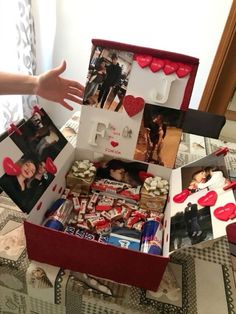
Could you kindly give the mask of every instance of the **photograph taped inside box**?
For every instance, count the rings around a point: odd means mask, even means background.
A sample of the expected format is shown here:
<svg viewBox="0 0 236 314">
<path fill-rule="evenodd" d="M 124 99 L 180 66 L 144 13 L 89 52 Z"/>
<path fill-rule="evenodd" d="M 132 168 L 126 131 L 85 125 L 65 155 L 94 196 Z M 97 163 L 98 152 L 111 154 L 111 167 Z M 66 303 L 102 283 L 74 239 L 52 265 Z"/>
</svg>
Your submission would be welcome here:
<svg viewBox="0 0 236 314">
<path fill-rule="evenodd" d="M 54 179 L 57 172 L 57 167 L 54 161 L 58 156 L 66 145 L 67 141 L 54 124 L 45 111 L 43 109 L 34 112 L 31 118 L 23 123 L 13 132 L 9 136 L 4 138 L 1 144 L 4 148 L 1 152 L 1 169 L 0 186 L 12 199 L 23 212 L 29 213 Z"/>
<path fill-rule="evenodd" d="M 230 188 L 231 184 L 228 175 L 223 154 L 218 155 L 214 153 L 181 168 L 173 170 L 171 181 L 176 183 L 170 188 L 171 215 L 170 238 L 170 252 L 185 246 L 197 244 L 201 242 L 210 240 L 226 235 L 226 226 L 231 223 L 236 219 L 236 207 L 234 194 L 232 189 Z"/>
</svg>

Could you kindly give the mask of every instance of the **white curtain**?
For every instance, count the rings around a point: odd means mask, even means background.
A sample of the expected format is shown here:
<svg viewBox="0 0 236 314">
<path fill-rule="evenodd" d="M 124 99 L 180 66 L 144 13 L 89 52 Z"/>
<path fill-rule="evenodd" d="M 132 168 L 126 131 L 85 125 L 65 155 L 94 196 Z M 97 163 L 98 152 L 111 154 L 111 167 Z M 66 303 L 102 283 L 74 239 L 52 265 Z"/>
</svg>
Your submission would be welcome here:
<svg viewBox="0 0 236 314">
<path fill-rule="evenodd" d="M 0 0 L 0 39 L 1 43 L 0 56 L 0 71 L 18 72 L 30 74 L 35 74 L 36 67 L 35 42 L 35 38 L 33 17 L 31 11 L 31 0 L 12 0 L 8 1 L 4 0 Z M 9 126 L 13 122 L 17 123 L 19 121 L 24 117 L 26 118 L 30 116 L 32 111 L 32 107 L 37 103 L 37 98 L 34 96 L 23 96 L 19 95 L 15 96 L 5 95 L 7 96 L 0 96 L 0 133 L 3 133 Z"/>
</svg>

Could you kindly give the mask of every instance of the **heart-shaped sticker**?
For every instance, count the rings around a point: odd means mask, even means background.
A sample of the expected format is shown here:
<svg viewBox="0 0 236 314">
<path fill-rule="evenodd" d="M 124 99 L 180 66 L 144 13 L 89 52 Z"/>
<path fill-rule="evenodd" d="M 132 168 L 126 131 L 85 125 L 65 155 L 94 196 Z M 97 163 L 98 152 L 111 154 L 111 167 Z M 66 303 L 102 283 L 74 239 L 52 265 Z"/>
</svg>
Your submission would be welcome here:
<svg viewBox="0 0 236 314">
<path fill-rule="evenodd" d="M 135 97 L 131 95 L 127 95 L 126 97 L 125 95 L 123 102 L 123 106 L 125 110 L 130 117 L 134 116 L 141 111 L 144 107 L 144 99 L 140 97 Z"/>
<path fill-rule="evenodd" d="M 188 65 L 180 63 L 179 62 L 179 67 L 176 72 L 177 76 L 180 78 L 182 78 L 186 76 L 192 71 L 192 67 Z"/>
<path fill-rule="evenodd" d="M 3 160 L 3 168 L 6 174 L 12 176 L 16 176 L 20 174 L 21 170 L 20 166 L 19 166 L 15 163 L 13 161 L 10 157 L 5 157 Z"/>
<path fill-rule="evenodd" d="M 163 69 L 163 70 L 166 75 L 169 75 L 173 73 L 178 69 L 179 65 L 177 63 L 168 61 L 165 61 L 165 65 Z"/>
<path fill-rule="evenodd" d="M 236 217 L 236 205 L 233 203 L 229 203 L 224 206 L 219 207 L 214 210 L 214 214 L 216 218 L 222 221 L 227 221 Z"/>
<path fill-rule="evenodd" d="M 148 66 L 151 62 L 152 60 L 152 56 L 146 55 L 137 55 L 135 58 L 138 63 L 140 67 L 144 68 Z"/>
<path fill-rule="evenodd" d="M 139 171 L 138 175 L 141 181 L 143 182 L 149 177 L 154 177 L 154 175 L 145 171 Z"/>
<path fill-rule="evenodd" d="M 116 141 L 111 141 L 110 144 L 114 147 L 118 146 L 120 144 Z"/>
<path fill-rule="evenodd" d="M 157 72 L 164 67 L 165 63 L 165 61 L 161 59 L 157 58 L 153 58 L 153 59 L 149 67 L 150 67 L 150 68 L 153 73 Z"/>
<path fill-rule="evenodd" d="M 39 202 L 37 206 L 36 205 L 36 209 L 37 211 L 40 210 L 41 206 L 42 208 L 42 202 Z"/>
<path fill-rule="evenodd" d="M 177 194 L 173 197 L 173 201 L 177 203 L 183 203 L 186 199 L 191 193 L 188 189 L 184 189 L 181 193 Z"/>
<path fill-rule="evenodd" d="M 54 161 L 50 158 L 52 157 L 47 157 L 45 164 L 46 164 L 45 167 L 48 172 L 54 175 L 57 171 L 57 168 L 53 162 Z"/>
<path fill-rule="evenodd" d="M 205 206 L 214 206 L 216 202 L 217 198 L 217 193 L 214 191 L 209 191 L 208 193 L 200 198 L 199 197 L 198 204 L 204 207 Z"/>
</svg>

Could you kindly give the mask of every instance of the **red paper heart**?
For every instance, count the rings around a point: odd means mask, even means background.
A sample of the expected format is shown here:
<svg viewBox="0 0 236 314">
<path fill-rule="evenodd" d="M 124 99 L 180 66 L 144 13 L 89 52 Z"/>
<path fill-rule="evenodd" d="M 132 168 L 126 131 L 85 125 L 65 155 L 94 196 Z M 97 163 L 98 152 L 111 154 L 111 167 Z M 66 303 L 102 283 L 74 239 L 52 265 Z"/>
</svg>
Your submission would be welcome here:
<svg viewBox="0 0 236 314">
<path fill-rule="evenodd" d="M 157 58 L 153 58 L 153 59 L 149 67 L 150 67 L 151 71 L 155 73 L 156 72 L 163 68 L 165 64 L 164 60 Z"/>
<path fill-rule="evenodd" d="M 60 195 L 63 189 L 63 187 L 60 187 L 58 191 L 58 192 Z"/>
<path fill-rule="evenodd" d="M 189 195 L 190 193 L 191 192 L 187 189 L 184 189 L 181 193 L 177 194 L 173 197 L 173 201 L 177 203 L 183 203 Z"/>
<path fill-rule="evenodd" d="M 112 141 L 110 142 L 113 147 L 115 147 L 119 145 L 119 143 L 115 141 Z"/>
<path fill-rule="evenodd" d="M 199 197 L 198 204 L 204 207 L 205 206 L 214 206 L 216 202 L 217 198 L 217 193 L 215 191 L 211 191 L 209 192 L 205 195 L 200 198 Z"/>
<path fill-rule="evenodd" d="M 236 205 L 233 203 L 229 203 L 224 206 L 220 207 L 219 207 L 214 210 L 214 214 L 217 219 L 224 221 L 229 221 L 227 220 L 231 219 L 235 218 L 236 209 Z"/>
<path fill-rule="evenodd" d="M 17 176 L 21 172 L 21 168 L 16 164 L 13 161 L 10 157 L 5 157 L 3 160 L 3 168 L 6 174 L 13 176 Z"/>
<path fill-rule="evenodd" d="M 179 65 L 176 63 L 168 61 L 165 61 L 165 65 L 163 69 L 164 73 L 167 75 L 169 75 L 173 73 L 178 69 Z"/>
<path fill-rule="evenodd" d="M 180 78 L 187 76 L 192 70 L 192 67 L 188 65 L 180 63 L 179 62 L 179 67 L 176 72 L 177 76 Z"/>
<path fill-rule="evenodd" d="M 135 115 L 141 111 L 143 109 L 144 105 L 144 99 L 140 97 L 135 97 L 131 95 L 127 95 L 126 97 L 125 95 L 123 102 L 123 106 L 128 115 L 131 117 Z"/>
<path fill-rule="evenodd" d="M 40 210 L 40 209 L 42 206 L 42 202 L 41 202 L 37 205 L 36 210 Z"/>
<path fill-rule="evenodd" d="M 53 162 L 53 160 L 49 157 L 47 157 L 45 164 L 46 164 L 45 167 L 48 172 L 52 174 L 55 174 L 57 172 L 57 168 Z"/>
<path fill-rule="evenodd" d="M 145 171 L 139 171 L 138 175 L 141 181 L 143 182 L 149 177 L 154 177 L 154 175 Z"/>
<path fill-rule="evenodd" d="M 143 68 L 148 66 L 151 62 L 152 60 L 152 56 L 146 55 L 137 55 L 136 58 L 137 63 L 138 61 L 139 66 Z"/>
</svg>

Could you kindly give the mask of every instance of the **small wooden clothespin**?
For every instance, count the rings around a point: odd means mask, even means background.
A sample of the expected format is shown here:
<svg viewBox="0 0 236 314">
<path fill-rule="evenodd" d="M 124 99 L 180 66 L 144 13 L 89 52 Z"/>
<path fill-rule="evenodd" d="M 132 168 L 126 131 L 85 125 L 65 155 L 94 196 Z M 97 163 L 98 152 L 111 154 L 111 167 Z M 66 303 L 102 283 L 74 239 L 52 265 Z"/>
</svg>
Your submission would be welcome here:
<svg viewBox="0 0 236 314">
<path fill-rule="evenodd" d="M 228 147 L 222 147 L 218 149 L 215 153 L 216 156 L 219 156 L 223 154 L 224 156 L 228 153 L 229 149 Z"/>
<path fill-rule="evenodd" d="M 42 117 L 44 114 L 41 110 L 36 104 L 33 108 L 32 116 L 33 115 L 36 113 L 40 114 Z"/>
<path fill-rule="evenodd" d="M 19 135 L 22 135 L 22 133 L 18 127 L 13 123 L 11 123 L 9 128 L 8 129 L 8 133 L 9 135 L 15 132 L 16 133 Z"/>
<path fill-rule="evenodd" d="M 223 188 L 223 190 L 234 189 L 232 190 L 236 189 L 236 181 L 232 181 L 232 182 L 228 184 L 228 185 Z"/>
</svg>

